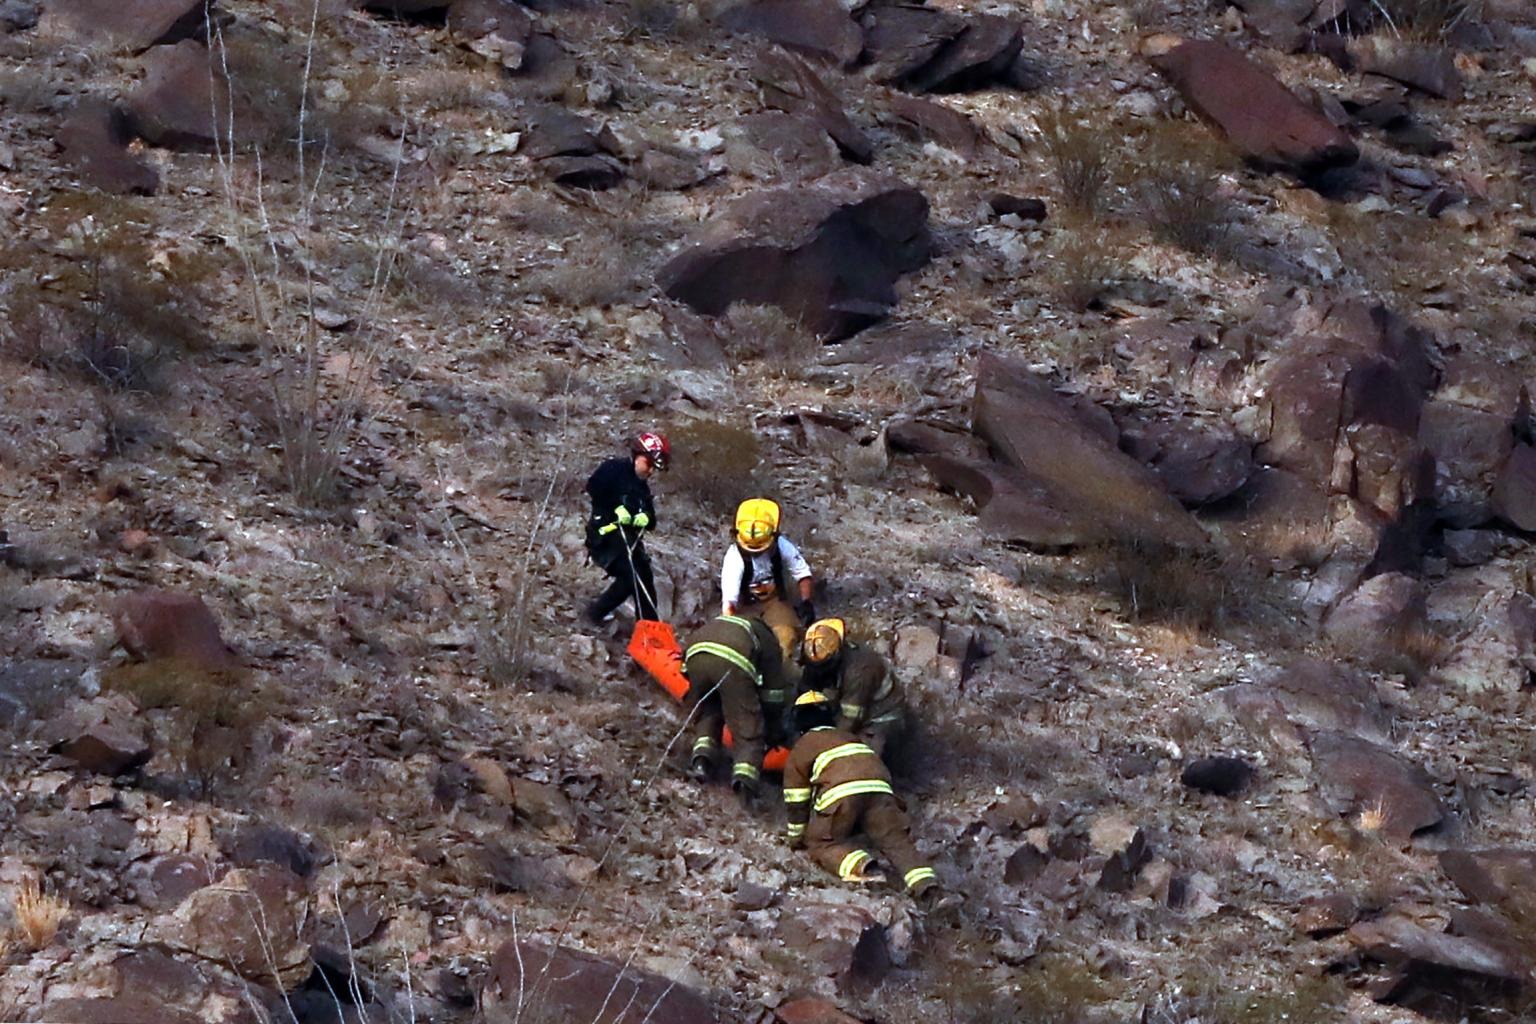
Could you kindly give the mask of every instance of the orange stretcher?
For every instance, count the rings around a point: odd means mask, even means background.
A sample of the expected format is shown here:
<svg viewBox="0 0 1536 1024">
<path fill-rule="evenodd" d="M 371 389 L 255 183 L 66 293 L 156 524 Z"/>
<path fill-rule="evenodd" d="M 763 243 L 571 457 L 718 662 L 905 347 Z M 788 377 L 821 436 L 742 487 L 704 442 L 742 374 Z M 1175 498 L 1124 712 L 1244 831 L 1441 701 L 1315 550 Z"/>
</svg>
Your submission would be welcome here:
<svg viewBox="0 0 1536 1024">
<path fill-rule="evenodd" d="M 627 649 L 633 658 L 673 697 L 680 702 L 684 700 L 689 689 L 689 683 L 682 671 L 683 661 L 682 649 L 670 624 L 653 620 L 639 620 L 636 625 Z M 768 749 L 763 766 L 767 771 L 782 772 L 788 757 L 788 750 L 782 747 Z M 725 729 L 722 741 L 729 747 L 731 743 L 730 731 Z"/>
</svg>

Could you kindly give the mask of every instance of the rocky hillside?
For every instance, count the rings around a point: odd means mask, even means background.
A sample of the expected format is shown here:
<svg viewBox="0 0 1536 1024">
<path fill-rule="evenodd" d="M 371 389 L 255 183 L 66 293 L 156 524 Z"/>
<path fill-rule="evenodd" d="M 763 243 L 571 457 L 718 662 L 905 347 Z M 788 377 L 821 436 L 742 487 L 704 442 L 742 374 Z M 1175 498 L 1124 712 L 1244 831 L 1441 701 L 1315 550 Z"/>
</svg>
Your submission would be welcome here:
<svg viewBox="0 0 1536 1024">
<path fill-rule="evenodd" d="M 1536 1020 L 1536 698 L 1536 429 L 1529 392 L 1536 377 L 1536 12 L 1522 0 L 932 0 L 216 0 L 0 0 L 0 737 L 0 1020 L 93 1022 L 591 1022 L 1213 1024 Z M 961 904 L 928 916 L 892 889 L 849 890 L 783 847 L 777 802 L 754 814 L 683 775 L 677 707 L 627 657 L 628 618 L 592 630 L 577 613 L 603 583 L 581 548 L 585 475 L 633 430 L 667 431 L 677 465 L 656 484 L 662 525 L 650 541 L 666 614 L 684 631 L 708 617 L 731 509 L 743 496 L 774 495 L 821 578 L 817 604 L 893 659 L 915 719 L 896 767 L 921 845 Z"/>
</svg>

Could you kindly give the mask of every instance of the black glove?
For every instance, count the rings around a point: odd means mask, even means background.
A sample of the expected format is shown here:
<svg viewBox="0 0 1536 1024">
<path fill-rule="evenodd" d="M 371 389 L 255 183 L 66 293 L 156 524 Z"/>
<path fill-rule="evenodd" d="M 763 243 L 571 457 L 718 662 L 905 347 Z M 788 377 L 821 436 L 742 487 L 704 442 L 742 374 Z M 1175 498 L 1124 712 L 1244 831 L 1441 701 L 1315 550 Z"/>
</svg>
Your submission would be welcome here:
<svg viewBox="0 0 1536 1024">
<path fill-rule="evenodd" d="M 812 601 L 808 600 L 804 600 L 797 606 L 796 610 L 801 622 L 802 626 L 808 627 L 817 620 L 816 610 Z"/>
</svg>

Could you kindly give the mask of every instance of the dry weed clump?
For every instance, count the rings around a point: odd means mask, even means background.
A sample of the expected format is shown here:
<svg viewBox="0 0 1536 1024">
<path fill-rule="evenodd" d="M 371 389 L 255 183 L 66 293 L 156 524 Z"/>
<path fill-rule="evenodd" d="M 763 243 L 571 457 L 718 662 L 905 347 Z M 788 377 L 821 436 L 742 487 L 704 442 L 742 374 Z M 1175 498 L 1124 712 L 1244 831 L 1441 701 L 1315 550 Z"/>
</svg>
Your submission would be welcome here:
<svg viewBox="0 0 1536 1024">
<path fill-rule="evenodd" d="M 1121 274 L 1121 264 L 1116 255 L 1117 249 L 1107 233 L 1102 231 L 1082 231 L 1069 234 L 1058 232 L 1049 257 L 1048 279 L 1057 301 L 1075 312 L 1082 313 L 1096 307 Z"/>
<path fill-rule="evenodd" d="M 1058 106 L 1047 106 L 1035 115 L 1046 153 L 1053 165 L 1062 194 L 1064 211 L 1073 217 L 1087 221 L 1094 220 L 1107 209 L 1108 190 L 1112 180 L 1112 144 L 1110 134 L 1096 123 L 1091 114 Z"/>
<path fill-rule="evenodd" d="M 1215 553 L 1184 550 L 1166 545 L 1129 540 L 1104 547 L 1101 581 L 1114 594 L 1131 621 L 1170 625 L 1201 633 L 1218 628 L 1227 621 L 1233 596 L 1231 566 Z"/>
<path fill-rule="evenodd" d="M 726 311 L 724 318 L 728 334 L 727 347 L 737 357 L 760 360 L 781 374 L 791 375 L 813 363 L 821 347 L 820 339 L 787 313 L 776 307 L 734 303 Z"/>
<path fill-rule="evenodd" d="M 1150 133 L 1135 144 L 1136 157 L 1128 169 L 1132 186 L 1139 188 L 1143 210 L 1155 238 L 1197 254 L 1221 253 L 1229 241 L 1233 209 L 1220 193 L 1220 176 L 1235 165 L 1230 153 L 1203 128 L 1185 121 L 1159 121 Z"/>
<path fill-rule="evenodd" d="M 1394 34 L 1431 41 L 1441 41 L 1448 37 L 1458 26 L 1475 21 L 1484 13 L 1484 0 L 1372 0 L 1371 5 L 1377 24 Z"/>
<path fill-rule="evenodd" d="M 267 698 L 241 672 L 211 671 L 200 666 L 165 659 L 119 666 L 104 674 L 103 687 L 128 694 L 142 710 L 167 709 L 173 713 L 168 749 L 190 785 L 205 798 L 239 778 L 258 770 L 261 748 L 258 733 L 274 712 Z"/>
<path fill-rule="evenodd" d="M 701 419 L 684 424 L 668 432 L 674 453 L 666 488 L 674 493 L 694 495 L 706 510 L 725 516 L 733 512 L 739 502 L 756 494 L 755 472 L 763 456 L 757 434 L 749 429 Z"/>
<path fill-rule="evenodd" d="M 34 952 L 45 948 L 54 941 L 71 908 L 67 901 L 46 891 L 40 879 L 30 875 L 22 881 L 14 899 L 13 914 L 13 937 L 23 948 Z"/>
</svg>

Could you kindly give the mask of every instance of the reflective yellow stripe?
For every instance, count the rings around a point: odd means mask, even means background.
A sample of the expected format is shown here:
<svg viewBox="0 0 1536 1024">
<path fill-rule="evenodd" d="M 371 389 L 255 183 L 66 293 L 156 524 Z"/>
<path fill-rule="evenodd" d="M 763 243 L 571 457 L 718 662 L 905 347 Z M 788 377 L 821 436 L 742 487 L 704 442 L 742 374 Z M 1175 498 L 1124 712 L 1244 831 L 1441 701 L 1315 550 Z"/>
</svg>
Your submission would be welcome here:
<svg viewBox="0 0 1536 1024">
<path fill-rule="evenodd" d="M 782 690 L 762 690 L 760 693 L 760 699 L 765 702 L 772 703 L 783 703 L 786 698 L 786 693 Z"/>
<path fill-rule="evenodd" d="M 867 726 L 876 724 L 900 721 L 903 717 L 902 712 L 892 712 L 869 720 L 866 724 Z"/>
<path fill-rule="evenodd" d="M 717 617 L 718 620 L 728 622 L 738 626 L 750 634 L 752 633 L 751 621 L 743 617 L 730 615 L 722 615 Z"/>
<path fill-rule="evenodd" d="M 800 803 L 807 802 L 811 799 L 812 791 L 810 788 L 785 788 L 783 791 L 783 798 L 786 803 Z"/>
<path fill-rule="evenodd" d="M 705 653 L 721 658 L 746 673 L 753 680 L 755 685 L 761 686 L 761 678 L 752 662 L 738 651 L 721 644 L 705 641 L 691 645 L 687 650 L 684 658 L 685 664 L 698 654 Z"/>
<path fill-rule="evenodd" d="M 825 791 L 819 796 L 814 805 L 814 811 L 822 812 L 842 799 L 853 795 L 880 793 L 893 794 L 893 790 L 889 782 L 882 780 L 857 780 L 836 785 Z"/>
<path fill-rule="evenodd" d="M 600 536 L 606 535 L 616 531 L 619 527 L 619 523 L 610 523 L 598 529 L 597 533 Z"/>
<path fill-rule="evenodd" d="M 863 706 L 854 704 L 843 704 L 841 707 L 841 712 L 844 717 L 851 719 L 856 719 L 860 717 L 863 711 Z"/>
<path fill-rule="evenodd" d="M 758 768 L 750 763 L 742 762 L 737 762 L 733 768 L 733 776 L 749 778 L 755 780 L 761 776 Z"/>
<path fill-rule="evenodd" d="M 807 826 L 803 823 L 798 824 L 792 823 L 787 826 L 787 835 L 791 838 L 797 838 L 804 834 Z"/>
<path fill-rule="evenodd" d="M 911 889 L 921 881 L 937 879 L 936 872 L 931 867 L 919 867 L 909 870 L 904 876 L 904 883 L 906 888 Z"/>
<path fill-rule="evenodd" d="M 701 737 L 695 740 L 692 751 L 696 754 L 705 751 L 711 751 L 715 749 L 716 745 L 715 740 L 709 737 Z"/>
<path fill-rule="evenodd" d="M 845 757 L 863 754 L 874 755 L 874 751 L 868 745 L 858 742 L 851 742 L 839 745 L 824 752 L 815 759 L 810 781 L 816 784 L 827 766 L 836 760 Z"/>
<path fill-rule="evenodd" d="M 856 873 L 863 863 L 870 859 L 870 854 L 862 850 L 855 850 L 844 857 L 838 868 L 838 876 L 845 881 L 854 878 Z"/>
</svg>

